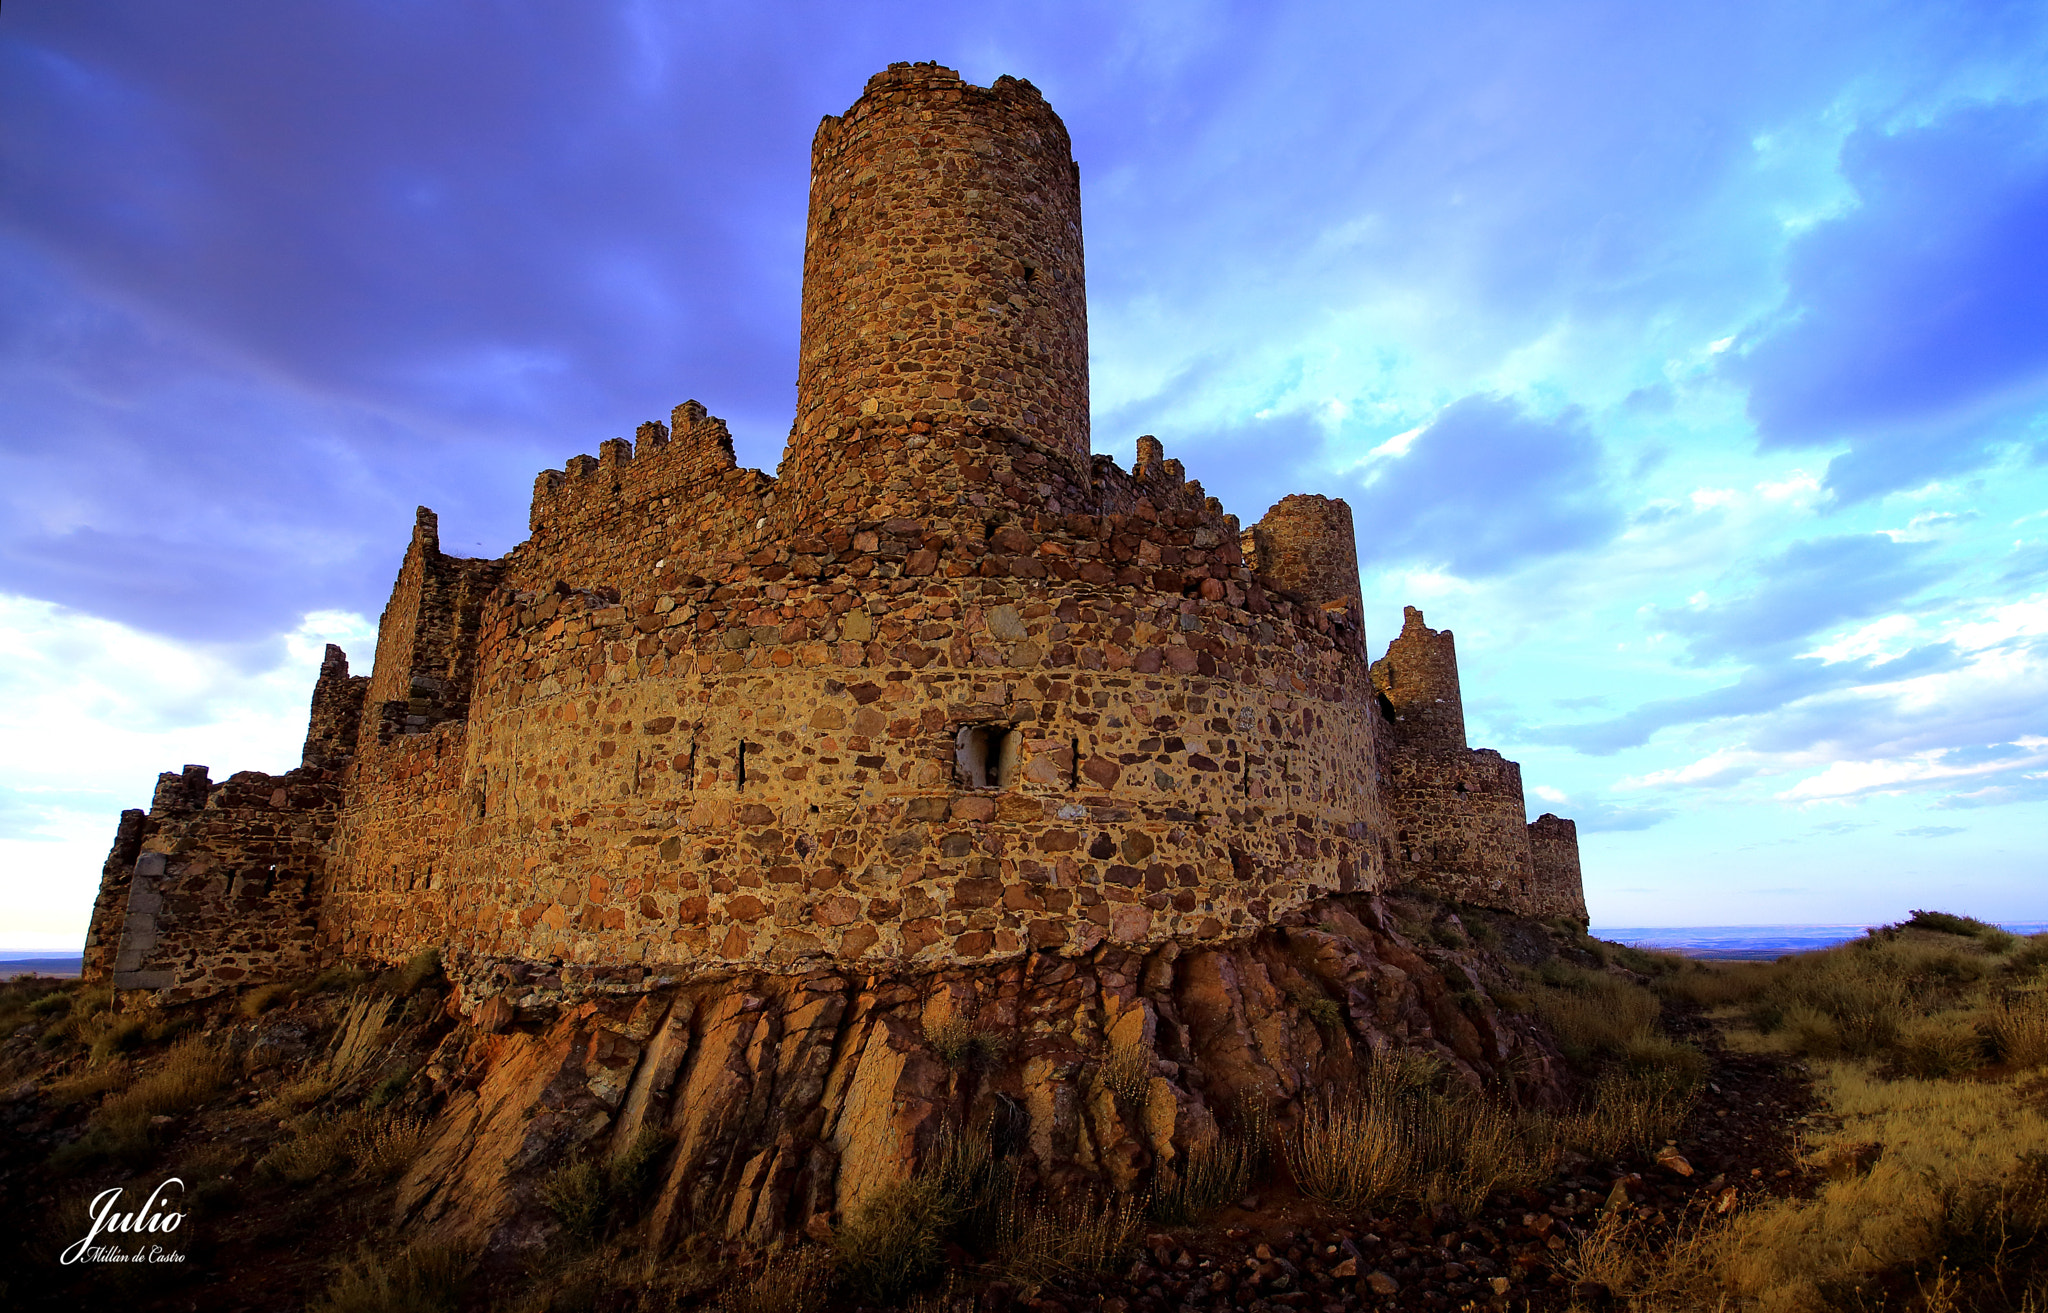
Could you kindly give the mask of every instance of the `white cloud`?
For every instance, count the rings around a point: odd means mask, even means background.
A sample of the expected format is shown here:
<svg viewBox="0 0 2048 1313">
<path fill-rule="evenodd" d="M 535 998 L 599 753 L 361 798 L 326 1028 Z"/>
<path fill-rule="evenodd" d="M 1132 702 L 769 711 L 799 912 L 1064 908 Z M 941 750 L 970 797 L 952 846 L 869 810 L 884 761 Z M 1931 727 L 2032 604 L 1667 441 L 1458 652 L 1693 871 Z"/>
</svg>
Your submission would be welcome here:
<svg viewBox="0 0 2048 1313">
<path fill-rule="evenodd" d="M 0 947 L 39 947 L 36 936 L 80 941 L 105 852 L 121 809 L 148 806 L 156 774 L 193 762 L 208 764 L 217 780 L 244 768 L 280 772 L 297 764 L 313 685 L 327 641 L 350 649 L 356 673 L 366 673 L 373 650 L 374 622 L 340 611 L 314 613 L 256 653 L 180 643 L 40 601 L 0 594 L 0 738 L 16 748 L 0 761 L 0 858 L 8 877 L 0 892 Z"/>
<path fill-rule="evenodd" d="M 1863 626 L 1840 638 L 1801 654 L 1805 657 L 1818 657 L 1826 664 L 1837 664 L 1845 660 L 1870 659 L 1880 664 L 1898 658 L 1912 645 L 1909 641 L 1903 641 L 1917 629 L 1917 622 L 1913 617 L 1901 614 L 1890 616 Z"/>
<path fill-rule="evenodd" d="M 1903 758 L 1837 762 L 1777 796 L 1792 801 L 1818 801 L 1903 792 L 2013 772 L 2016 768 L 2048 765 L 2048 752 L 2035 751 L 2022 757 L 1954 764 L 1947 762 L 1950 752 L 1934 751 Z"/>
</svg>

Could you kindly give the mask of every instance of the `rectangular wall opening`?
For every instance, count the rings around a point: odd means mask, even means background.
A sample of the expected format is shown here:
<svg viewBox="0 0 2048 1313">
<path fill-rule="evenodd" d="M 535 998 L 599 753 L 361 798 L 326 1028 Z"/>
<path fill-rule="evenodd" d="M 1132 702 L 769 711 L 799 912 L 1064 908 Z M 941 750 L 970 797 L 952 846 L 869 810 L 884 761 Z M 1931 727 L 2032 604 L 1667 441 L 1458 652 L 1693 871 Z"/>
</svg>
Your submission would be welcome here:
<svg viewBox="0 0 2048 1313">
<path fill-rule="evenodd" d="M 1013 786 L 1022 737 L 1014 727 L 1000 724 L 962 725 L 956 733 L 956 776 L 963 787 L 973 789 L 1006 789 Z"/>
</svg>

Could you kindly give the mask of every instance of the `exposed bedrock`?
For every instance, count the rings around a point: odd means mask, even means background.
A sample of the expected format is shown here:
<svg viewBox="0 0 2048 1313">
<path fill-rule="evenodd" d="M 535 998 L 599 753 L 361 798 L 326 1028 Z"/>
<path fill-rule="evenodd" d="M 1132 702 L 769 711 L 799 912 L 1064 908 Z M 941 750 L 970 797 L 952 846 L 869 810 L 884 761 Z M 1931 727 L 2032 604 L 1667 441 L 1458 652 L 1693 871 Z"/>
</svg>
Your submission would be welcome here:
<svg viewBox="0 0 2048 1313">
<path fill-rule="evenodd" d="M 1563 1063 L 1526 1021 L 1495 1009 L 1486 987 L 1506 982 L 1505 965 L 1486 953 L 1409 942 L 1378 897 L 1350 896 L 1320 902 L 1298 921 L 1225 946 L 1160 946 L 1142 953 L 1107 946 L 1082 959 L 1040 953 L 998 964 L 915 974 L 742 974 L 587 995 L 503 966 L 461 993 L 468 1022 L 452 1033 L 426 1072 L 448 1095 L 433 1141 L 406 1178 L 399 1206 L 413 1223 L 482 1237 L 500 1254 L 544 1243 L 552 1223 L 539 1198 L 547 1169 L 576 1155 L 622 1148 L 651 1126 L 675 1136 L 649 1223 L 662 1243 L 695 1234 L 760 1245 L 806 1233 L 819 1237 L 879 1188 L 910 1175 L 948 1125 L 987 1128 L 998 1152 L 1013 1155 L 1024 1185 L 1138 1189 L 1258 1101 L 1285 1125 L 1307 1095 L 1350 1084 L 1378 1051 L 1433 1052 L 1462 1080 L 1526 1105 L 1560 1106 L 1565 1096 Z M 1100 1078 L 1114 1054 L 1126 1078 Z"/>
</svg>

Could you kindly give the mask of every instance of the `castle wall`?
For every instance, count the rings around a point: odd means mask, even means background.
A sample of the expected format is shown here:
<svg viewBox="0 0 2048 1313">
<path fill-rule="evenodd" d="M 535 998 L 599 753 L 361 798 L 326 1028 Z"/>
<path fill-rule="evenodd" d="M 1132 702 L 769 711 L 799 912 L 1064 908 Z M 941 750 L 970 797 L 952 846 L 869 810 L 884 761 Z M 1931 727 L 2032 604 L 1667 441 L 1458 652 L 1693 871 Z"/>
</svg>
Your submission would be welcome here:
<svg viewBox="0 0 2048 1313">
<path fill-rule="evenodd" d="M 1545 813 L 1527 826 L 1535 877 L 1528 908 L 1533 915 L 1550 918 L 1561 917 L 1585 925 L 1589 917 L 1584 897 L 1575 821 Z"/>
<path fill-rule="evenodd" d="M 1454 752 L 1466 750 L 1467 742 L 1453 633 L 1428 629 L 1421 611 L 1410 605 L 1404 608 L 1404 626 L 1381 659 L 1371 665 L 1371 678 L 1382 705 L 1394 725 L 1396 740 L 1415 752 Z"/>
<path fill-rule="evenodd" d="M 1488 748 L 1451 753 L 1420 753 L 1397 746 L 1387 754 L 1380 787 L 1394 846 L 1389 872 L 1396 883 L 1423 888 L 1457 901 L 1527 912 L 1535 883 L 1519 765 Z"/>
<path fill-rule="evenodd" d="M 1078 172 L 1064 125 L 1031 84 L 1004 76 L 988 89 L 965 84 L 953 71 L 929 64 L 897 64 L 870 79 L 862 96 L 843 116 L 824 118 L 814 139 L 804 275 L 797 413 L 782 475 L 790 495 L 815 507 L 812 483 L 841 479 L 865 465 L 841 443 L 852 430 L 923 419 L 944 429 L 1003 428 L 1085 470 L 1089 459 L 1087 337 Z M 886 477 L 888 466 L 866 465 L 866 470 Z"/>
<path fill-rule="evenodd" d="M 352 956 L 384 954 L 394 960 L 445 942 L 451 921 L 449 903 L 462 835 L 488 802 L 466 787 L 467 726 L 445 723 L 424 733 L 396 736 L 384 743 L 364 742 L 354 760 L 328 858 L 319 918 L 320 942 Z"/>
<path fill-rule="evenodd" d="M 613 585 L 627 572 L 652 569 L 658 562 L 687 575 L 693 562 L 709 562 L 720 553 L 741 550 L 763 536 L 760 522 L 774 507 L 775 481 L 758 471 L 737 468 L 728 427 L 692 400 L 674 408 L 669 425 L 651 421 L 640 425 L 634 443 L 615 438 L 600 445 L 598 457 L 577 456 L 562 470 L 544 471 L 536 480 L 530 518 L 531 538 L 513 551 L 506 568 L 521 587 L 583 589 Z"/>
<path fill-rule="evenodd" d="M 900 65 L 877 77 L 845 116 L 824 120 L 814 144 L 797 418 L 777 477 L 737 467 L 727 427 L 694 401 L 535 479 L 528 540 L 497 561 L 443 555 L 433 514 L 421 507 L 365 681 L 330 647 L 314 697 L 303 767 L 287 776 L 165 776 L 152 812 L 117 832 L 87 953 L 91 969 L 180 998 L 303 964 L 312 948 L 394 960 L 439 947 L 457 964 L 551 959 L 584 976 L 853 960 L 932 963 L 1242 937 L 1324 895 L 1404 881 L 1495 907 L 1566 907 L 1576 890 L 1576 835 L 1552 817 L 1527 825 L 1517 765 L 1466 745 L 1454 645 L 1413 610 L 1384 660 L 1367 669 L 1352 514 L 1343 500 L 1292 495 L 1247 531 L 1147 435 L 1129 472 L 1090 450 L 1078 179 L 1064 127 L 1027 82 L 974 88 L 934 65 Z"/>
<path fill-rule="evenodd" d="M 664 564 L 620 559 L 615 583 L 576 591 L 524 588 L 485 624 L 463 789 L 483 799 L 483 816 L 448 843 L 460 866 L 447 902 L 456 951 L 586 962 L 786 962 L 812 955 L 965 958 L 1120 941 L 1232 936 L 1325 892 L 1380 884 L 1381 823 L 1373 787 L 1373 712 L 1355 628 L 1345 616 L 1269 593 L 1241 562 L 1234 522 L 1162 458 L 1127 476 L 1105 458 L 1094 466 L 1103 499 L 1132 511 L 990 524 L 980 516 L 898 522 Z M 401 957 L 416 935 L 365 911 L 400 894 L 383 839 L 359 832 L 352 814 L 329 921 L 336 940 Z M 993 790 L 969 787 L 962 729 L 1008 733 L 1010 777 Z M 531 543 L 516 554 L 509 584 L 538 584 L 548 564 Z M 990 441 L 995 469 L 1020 449 Z"/>
<path fill-rule="evenodd" d="M 101 981 L 111 975 L 125 917 L 132 873 L 145 833 L 147 815 L 141 808 L 122 811 L 108 858 L 104 862 L 82 956 L 81 979 L 87 982 Z"/>
</svg>

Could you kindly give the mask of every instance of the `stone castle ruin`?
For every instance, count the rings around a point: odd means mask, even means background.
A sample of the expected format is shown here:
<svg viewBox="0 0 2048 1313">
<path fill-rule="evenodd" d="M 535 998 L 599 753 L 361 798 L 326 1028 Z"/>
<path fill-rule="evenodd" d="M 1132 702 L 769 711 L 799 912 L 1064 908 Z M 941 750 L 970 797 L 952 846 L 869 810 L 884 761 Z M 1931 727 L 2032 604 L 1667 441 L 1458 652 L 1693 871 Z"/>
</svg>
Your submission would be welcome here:
<svg viewBox="0 0 2048 1313">
<path fill-rule="evenodd" d="M 444 555 L 432 513 L 421 509 L 364 678 L 331 646 L 315 689 L 302 765 L 280 776 L 245 771 L 216 784 L 201 765 L 161 777 L 149 810 L 123 813 L 90 925 L 85 974 L 173 1003 L 343 959 L 399 960 L 431 946 L 468 980 L 533 969 L 627 984 L 718 969 L 796 973 L 849 964 L 931 967 L 1244 939 L 1331 895 L 1415 886 L 1473 905 L 1584 921 L 1575 828 L 1554 815 L 1527 822 L 1518 765 L 1466 743 L 1453 639 L 1413 610 L 1383 658 L 1368 664 L 1352 516 L 1343 500 L 1289 495 L 1246 529 L 1148 435 L 1127 469 L 1091 448 L 1078 172 L 1063 125 L 1031 84 L 1006 77 L 983 89 L 925 63 L 879 73 L 846 115 L 822 121 L 813 148 L 795 423 L 776 476 L 737 467 L 727 427 L 694 401 L 535 480 L 528 540 L 494 561 Z"/>
</svg>

